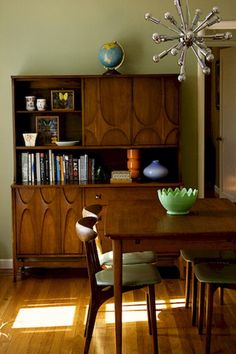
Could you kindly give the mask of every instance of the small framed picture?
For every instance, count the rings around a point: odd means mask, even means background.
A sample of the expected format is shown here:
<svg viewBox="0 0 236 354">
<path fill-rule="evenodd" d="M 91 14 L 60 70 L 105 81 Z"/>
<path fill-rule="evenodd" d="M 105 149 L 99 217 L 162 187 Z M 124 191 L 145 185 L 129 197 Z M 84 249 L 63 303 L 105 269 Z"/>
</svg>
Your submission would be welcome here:
<svg viewBox="0 0 236 354">
<path fill-rule="evenodd" d="M 65 111 L 70 111 L 74 110 L 74 91 L 72 90 L 52 90 L 51 93 L 51 109 L 54 110 L 58 111 L 62 110 Z"/>
<path fill-rule="evenodd" d="M 51 145 L 57 143 L 55 142 L 59 140 L 59 117 L 57 116 L 36 116 L 36 131 L 38 134 L 38 141 L 39 145 Z"/>
</svg>

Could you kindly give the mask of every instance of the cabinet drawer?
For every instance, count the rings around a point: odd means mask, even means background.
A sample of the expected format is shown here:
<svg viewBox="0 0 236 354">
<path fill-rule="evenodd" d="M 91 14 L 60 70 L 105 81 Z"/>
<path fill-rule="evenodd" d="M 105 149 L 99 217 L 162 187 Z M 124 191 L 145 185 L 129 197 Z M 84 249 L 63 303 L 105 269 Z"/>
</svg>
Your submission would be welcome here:
<svg viewBox="0 0 236 354">
<path fill-rule="evenodd" d="M 85 188 L 85 198 L 84 200 L 86 205 L 97 203 L 105 205 L 107 204 L 108 200 L 119 200 L 123 201 L 129 199 L 130 200 L 144 199 L 142 200 L 148 199 L 155 200 L 157 197 L 157 187 L 151 186 L 153 187 L 134 187 L 124 186 L 120 187 L 103 187 Z"/>
</svg>

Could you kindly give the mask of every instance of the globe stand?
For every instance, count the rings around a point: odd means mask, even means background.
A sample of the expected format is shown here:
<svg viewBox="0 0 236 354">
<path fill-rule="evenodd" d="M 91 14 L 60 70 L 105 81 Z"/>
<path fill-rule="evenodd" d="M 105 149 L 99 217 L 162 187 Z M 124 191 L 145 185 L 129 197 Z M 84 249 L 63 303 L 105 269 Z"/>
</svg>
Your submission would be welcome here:
<svg viewBox="0 0 236 354">
<path fill-rule="evenodd" d="M 107 69 L 106 72 L 103 73 L 103 75 L 121 75 L 121 73 L 114 69 Z"/>
</svg>

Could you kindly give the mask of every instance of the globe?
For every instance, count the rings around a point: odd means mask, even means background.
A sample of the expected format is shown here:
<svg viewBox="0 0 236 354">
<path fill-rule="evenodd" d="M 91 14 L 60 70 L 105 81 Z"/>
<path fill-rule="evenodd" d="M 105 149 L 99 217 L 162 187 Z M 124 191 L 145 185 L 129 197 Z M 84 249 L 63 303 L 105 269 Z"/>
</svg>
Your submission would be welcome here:
<svg viewBox="0 0 236 354">
<path fill-rule="evenodd" d="M 103 44 L 99 51 L 98 58 L 101 64 L 106 68 L 108 72 L 112 71 L 116 71 L 117 68 L 121 66 L 124 60 L 125 53 L 121 45 L 116 41 L 112 42 L 111 42 Z"/>
</svg>

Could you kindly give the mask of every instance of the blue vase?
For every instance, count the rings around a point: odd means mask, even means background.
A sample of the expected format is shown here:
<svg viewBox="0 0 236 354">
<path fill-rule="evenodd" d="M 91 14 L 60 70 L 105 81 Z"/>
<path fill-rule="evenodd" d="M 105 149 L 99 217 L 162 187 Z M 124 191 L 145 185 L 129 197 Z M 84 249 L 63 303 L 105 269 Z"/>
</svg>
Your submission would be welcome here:
<svg viewBox="0 0 236 354">
<path fill-rule="evenodd" d="M 143 171 L 144 176 L 152 180 L 157 180 L 164 177 L 168 174 L 168 169 L 162 165 L 160 163 L 158 160 L 153 160 Z"/>
</svg>

